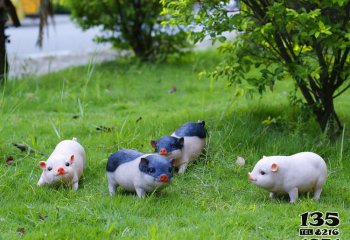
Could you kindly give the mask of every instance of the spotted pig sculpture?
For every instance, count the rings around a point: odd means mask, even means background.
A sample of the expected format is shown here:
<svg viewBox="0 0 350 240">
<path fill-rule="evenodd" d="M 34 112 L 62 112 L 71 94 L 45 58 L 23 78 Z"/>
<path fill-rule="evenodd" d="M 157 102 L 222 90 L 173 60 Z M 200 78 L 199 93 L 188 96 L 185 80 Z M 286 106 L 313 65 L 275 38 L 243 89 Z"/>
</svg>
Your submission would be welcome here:
<svg viewBox="0 0 350 240">
<path fill-rule="evenodd" d="M 112 197 L 115 193 L 116 189 L 119 186 L 128 191 L 137 193 L 138 197 L 143 198 L 147 192 L 151 192 L 162 189 L 169 185 L 173 176 L 173 160 L 169 160 L 161 155 L 155 154 L 144 154 L 132 149 L 124 149 L 110 155 L 106 166 L 109 192 Z"/>
<path fill-rule="evenodd" d="M 205 141 L 207 133 L 204 121 L 199 121 L 197 122 L 188 122 L 179 127 L 171 136 L 164 136 L 157 140 L 151 140 L 151 144 L 157 153 L 166 157 L 169 159 L 176 159 L 174 164 L 178 169 L 178 173 L 184 173 L 186 170 L 189 163 L 190 162 L 196 159 L 203 150 L 205 146 Z"/>
</svg>

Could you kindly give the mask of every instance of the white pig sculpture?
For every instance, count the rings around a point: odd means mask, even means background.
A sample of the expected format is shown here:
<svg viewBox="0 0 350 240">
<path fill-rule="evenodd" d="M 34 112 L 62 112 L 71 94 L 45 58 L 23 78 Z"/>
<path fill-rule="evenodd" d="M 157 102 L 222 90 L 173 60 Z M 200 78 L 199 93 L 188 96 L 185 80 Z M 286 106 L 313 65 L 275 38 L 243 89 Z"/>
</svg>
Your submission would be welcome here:
<svg viewBox="0 0 350 240">
<path fill-rule="evenodd" d="M 39 187 L 46 184 L 50 185 L 62 183 L 68 186 L 73 188 L 73 190 L 77 190 L 79 185 L 79 180 L 82 175 L 84 167 L 85 167 L 86 157 L 84 149 L 78 142 L 76 138 L 71 139 L 73 140 L 65 140 L 60 142 L 56 147 L 50 156 L 47 161 L 40 161 L 38 165 L 43 171 L 41 176 L 37 184 Z"/>
<path fill-rule="evenodd" d="M 317 154 L 310 152 L 302 152 L 289 156 L 274 156 L 264 157 L 257 162 L 252 172 L 248 174 L 249 180 L 254 184 L 265 189 L 270 192 L 270 198 L 274 198 L 275 194 L 284 193 L 288 193 L 290 198 L 290 202 L 293 203 L 298 200 L 298 192 L 307 192 L 314 191 L 314 199 L 319 200 L 322 190 L 322 188 L 327 176 L 327 167 L 325 161 Z"/>
</svg>

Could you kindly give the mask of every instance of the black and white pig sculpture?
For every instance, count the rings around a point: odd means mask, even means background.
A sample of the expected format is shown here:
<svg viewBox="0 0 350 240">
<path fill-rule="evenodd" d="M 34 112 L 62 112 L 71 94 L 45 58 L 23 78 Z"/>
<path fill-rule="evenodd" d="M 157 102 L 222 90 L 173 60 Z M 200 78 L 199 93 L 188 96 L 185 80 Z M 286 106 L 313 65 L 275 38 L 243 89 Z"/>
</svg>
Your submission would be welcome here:
<svg viewBox="0 0 350 240">
<path fill-rule="evenodd" d="M 310 152 L 303 152 L 288 156 L 274 156 L 264 157 L 257 162 L 252 172 L 248 174 L 249 180 L 254 184 L 265 189 L 270 192 L 270 197 L 273 198 L 277 194 L 281 193 L 282 194 L 288 193 L 290 198 L 290 202 L 293 203 L 298 200 L 298 193 L 314 191 L 314 199 L 319 200 L 322 190 L 322 188 L 326 180 L 327 174 L 327 167 L 325 161 L 317 154 Z"/>
<path fill-rule="evenodd" d="M 116 187 L 119 186 L 128 191 L 137 193 L 138 197 L 143 198 L 147 192 L 152 192 L 156 190 L 160 190 L 168 186 L 172 179 L 173 175 L 173 160 L 169 160 L 161 155 L 155 154 L 144 154 L 135 150 L 125 149 L 117 152 L 109 156 L 106 168 L 107 172 L 108 184 L 109 192 L 112 197 L 115 193 Z"/>
<path fill-rule="evenodd" d="M 207 133 L 204 121 L 199 121 L 197 122 L 188 122 L 179 127 L 171 136 L 165 136 L 157 140 L 151 140 L 151 144 L 157 153 L 166 157 L 169 159 L 175 159 L 174 166 L 178 168 L 178 173 L 184 173 L 186 170 L 189 163 L 190 162 L 196 159 L 203 150 L 205 146 L 205 141 Z"/>
<path fill-rule="evenodd" d="M 79 180 L 83 173 L 83 169 L 85 168 L 86 157 L 84 148 L 79 144 L 76 138 L 73 138 L 73 140 L 65 140 L 60 142 L 56 147 L 50 156 L 47 161 L 40 161 L 38 165 L 43 171 L 37 185 L 40 186 L 47 184 L 50 185 L 58 184 L 62 183 L 69 186 L 73 188 L 73 190 L 77 190 L 79 186 Z"/>
</svg>

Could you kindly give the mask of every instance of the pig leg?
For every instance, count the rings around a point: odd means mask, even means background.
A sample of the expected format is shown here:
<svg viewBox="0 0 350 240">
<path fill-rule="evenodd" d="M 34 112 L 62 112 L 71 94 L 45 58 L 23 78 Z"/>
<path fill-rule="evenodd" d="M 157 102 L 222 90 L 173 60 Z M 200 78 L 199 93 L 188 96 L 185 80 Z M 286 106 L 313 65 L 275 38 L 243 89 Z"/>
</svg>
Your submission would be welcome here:
<svg viewBox="0 0 350 240">
<path fill-rule="evenodd" d="M 73 181 L 72 185 L 72 189 L 75 191 L 77 191 L 79 186 L 79 181 L 77 180 L 75 181 Z"/>
<path fill-rule="evenodd" d="M 145 189 L 140 188 L 136 188 L 136 192 L 139 198 L 144 198 L 146 193 L 144 190 Z"/>
<path fill-rule="evenodd" d="M 190 160 L 190 156 L 189 158 L 188 154 L 184 153 L 184 155 L 180 158 L 178 162 L 179 162 L 178 172 L 179 174 L 183 174 L 186 170 L 189 162 Z"/>
<path fill-rule="evenodd" d="M 317 185 L 314 193 L 314 199 L 318 201 L 320 198 L 321 193 L 322 191 L 322 187 L 319 187 Z"/>
<path fill-rule="evenodd" d="M 186 171 L 188 164 L 187 160 L 186 162 L 182 163 L 179 168 L 178 173 L 181 174 L 182 174 Z"/>
<path fill-rule="evenodd" d="M 114 194 L 115 196 L 115 191 L 117 186 L 113 184 L 109 183 L 108 185 L 109 191 L 111 198 Z"/>
<path fill-rule="evenodd" d="M 321 196 L 322 189 L 325 179 L 326 178 L 322 178 L 318 180 L 316 185 L 315 188 L 314 195 L 314 199 L 318 201 L 320 198 L 320 194 Z"/>
<path fill-rule="evenodd" d="M 77 191 L 79 186 L 79 180 L 77 176 L 76 175 L 73 177 L 72 184 L 72 189 L 75 191 Z"/>
<path fill-rule="evenodd" d="M 297 201 L 298 197 L 298 188 L 293 188 L 292 190 L 288 192 L 289 194 L 290 199 L 290 203 L 295 203 Z"/>
<path fill-rule="evenodd" d="M 275 194 L 272 192 L 271 191 L 269 195 L 270 199 L 271 199 L 275 198 Z"/>
<path fill-rule="evenodd" d="M 320 199 L 321 191 L 322 193 L 322 188 L 319 188 L 315 190 L 314 195 L 314 199 L 318 201 Z"/>
<path fill-rule="evenodd" d="M 37 186 L 42 186 L 46 183 L 43 177 L 41 176 L 37 184 Z"/>
</svg>

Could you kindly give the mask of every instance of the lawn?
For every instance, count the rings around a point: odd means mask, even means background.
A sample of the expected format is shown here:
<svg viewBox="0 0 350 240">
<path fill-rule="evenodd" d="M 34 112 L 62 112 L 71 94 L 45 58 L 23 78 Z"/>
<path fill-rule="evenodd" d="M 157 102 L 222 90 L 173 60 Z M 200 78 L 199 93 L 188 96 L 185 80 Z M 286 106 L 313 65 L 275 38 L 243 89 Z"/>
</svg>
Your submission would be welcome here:
<svg viewBox="0 0 350 240">
<path fill-rule="evenodd" d="M 8 82 L 0 90 L 0 239 L 170 239 L 299 239 L 300 214 L 308 211 L 337 212 L 340 217 L 340 239 L 350 239 L 350 173 L 350 150 L 349 145 L 350 129 L 350 92 L 339 98 L 336 104 L 340 117 L 346 125 L 344 135 L 332 143 L 321 134 L 317 125 L 312 119 L 304 123 L 302 114 L 296 108 L 291 107 L 286 96 L 292 88 L 291 82 L 280 82 L 273 91 L 262 96 L 256 95 L 252 99 L 237 95 L 235 87 L 227 87 L 227 82 L 197 78 L 200 71 L 213 69 L 219 60 L 214 53 L 204 52 L 193 55 L 188 60 L 154 64 L 139 64 L 129 60 L 120 60 L 103 64 L 72 68 L 40 77 L 32 77 Z M 109 196 L 105 168 L 108 156 L 119 149 L 132 148 L 145 152 L 153 152 L 149 141 L 171 133 L 184 122 L 205 120 L 209 134 L 206 151 L 183 175 L 175 176 L 171 185 L 158 194 L 151 194 L 140 200 L 136 195 L 119 190 L 114 198 Z M 327 163 L 329 174 L 319 202 L 312 201 L 312 195 L 302 195 L 296 204 L 290 204 L 287 198 L 269 199 L 267 192 L 249 183 L 246 175 L 263 155 L 289 155 L 302 151 L 313 151 L 323 156 Z M 77 137 L 87 152 L 87 167 L 77 192 L 64 188 L 36 187 L 42 170 L 36 164 L 47 158 L 59 141 Z M 19 151 L 12 143 L 26 144 L 44 154 Z M 240 168 L 235 162 L 238 155 L 246 158 L 246 165 Z M 276 123 L 262 124 L 268 117 L 277 119 Z M 7 160 L 13 157 L 13 162 Z"/>
</svg>

